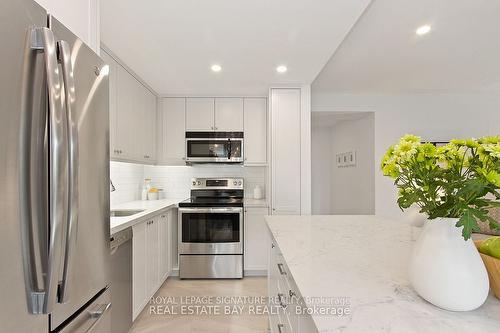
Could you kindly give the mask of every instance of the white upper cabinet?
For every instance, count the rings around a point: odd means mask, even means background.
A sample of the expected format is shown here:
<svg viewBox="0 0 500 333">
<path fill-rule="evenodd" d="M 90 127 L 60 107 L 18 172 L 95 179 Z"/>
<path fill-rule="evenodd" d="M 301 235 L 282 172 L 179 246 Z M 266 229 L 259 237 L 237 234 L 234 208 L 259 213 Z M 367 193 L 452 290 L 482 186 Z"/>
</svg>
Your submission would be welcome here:
<svg viewBox="0 0 500 333">
<path fill-rule="evenodd" d="M 186 131 L 210 131 L 214 130 L 214 98 L 186 98 Z"/>
<path fill-rule="evenodd" d="M 100 32 L 99 28 L 100 24 L 99 9 L 99 0 L 74 0 L 70 1 L 66 0 L 36 0 L 39 4 L 47 10 L 47 12 L 55 17 L 88 45 L 97 53 L 99 53 L 100 43 Z"/>
<path fill-rule="evenodd" d="M 263 98 L 244 98 L 244 153 L 245 165 L 265 165 L 267 162 L 267 99 Z"/>
<path fill-rule="evenodd" d="M 139 140 L 139 159 L 142 159 L 146 162 L 152 162 L 155 160 L 156 150 L 155 137 L 156 139 L 156 118 L 157 100 L 156 96 L 147 89 L 140 85 L 140 92 L 143 98 L 139 100 L 140 104 L 137 110 L 140 114 L 140 122 L 141 126 L 139 133 L 142 134 Z"/>
<path fill-rule="evenodd" d="M 101 53 L 104 60 L 109 66 L 109 85 L 110 93 L 109 97 L 110 117 L 110 157 L 114 160 L 120 160 L 145 163 L 155 163 L 156 153 L 156 133 L 157 101 L 157 96 L 141 83 L 111 56 L 103 49 Z"/>
<path fill-rule="evenodd" d="M 280 89 L 271 89 L 271 150 L 271 169 L 272 195 L 271 202 L 273 214 L 300 214 L 301 202 L 301 90 L 292 88 Z"/>
<path fill-rule="evenodd" d="M 186 102 L 186 98 L 163 98 L 161 101 L 161 106 L 158 119 L 159 120 L 158 131 L 158 160 L 160 164 L 175 165 L 185 165 L 185 136 Z"/>
<path fill-rule="evenodd" d="M 116 123 L 110 125 L 115 127 L 115 132 L 113 153 L 116 149 L 115 155 L 122 159 L 132 159 L 137 158 L 136 151 L 137 135 L 135 117 L 134 118 L 135 103 L 134 96 L 137 97 L 137 81 L 122 67 L 117 65 L 116 88 Z"/>
<path fill-rule="evenodd" d="M 215 98 L 215 109 L 214 130 L 219 131 L 235 131 L 239 132 L 243 131 L 244 124 L 243 105 L 243 98 Z"/>
<path fill-rule="evenodd" d="M 110 130 L 109 134 L 110 138 L 110 153 L 111 157 L 117 157 L 118 155 L 116 151 L 115 144 L 116 126 L 113 125 L 116 124 L 116 97 L 117 67 L 118 65 L 114 59 L 105 52 L 101 51 L 101 56 L 104 61 L 109 67 L 109 116 Z"/>
</svg>

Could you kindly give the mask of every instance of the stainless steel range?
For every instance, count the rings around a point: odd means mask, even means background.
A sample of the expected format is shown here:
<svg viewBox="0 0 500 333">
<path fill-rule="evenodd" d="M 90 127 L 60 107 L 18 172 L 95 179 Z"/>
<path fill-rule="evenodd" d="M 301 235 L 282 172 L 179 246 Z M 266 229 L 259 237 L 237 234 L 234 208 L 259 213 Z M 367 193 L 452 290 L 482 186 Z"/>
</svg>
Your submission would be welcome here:
<svg viewBox="0 0 500 333">
<path fill-rule="evenodd" d="M 192 278 L 243 278 L 243 212 L 244 182 L 242 178 L 193 178 L 191 189 L 191 198 L 179 203 L 179 274 L 181 279 Z"/>
</svg>

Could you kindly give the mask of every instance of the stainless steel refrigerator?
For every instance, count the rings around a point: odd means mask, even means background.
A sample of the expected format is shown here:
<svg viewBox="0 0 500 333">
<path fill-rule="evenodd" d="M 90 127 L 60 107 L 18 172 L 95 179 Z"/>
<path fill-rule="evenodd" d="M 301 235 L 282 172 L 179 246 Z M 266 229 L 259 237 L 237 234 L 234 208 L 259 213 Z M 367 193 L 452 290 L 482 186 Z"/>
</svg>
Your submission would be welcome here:
<svg viewBox="0 0 500 333">
<path fill-rule="evenodd" d="M 109 250 L 109 181 L 108 68 L 94 52 L 58 21 L 32 0 L 1 0 L 0 5 L 0 195 L 0 331 L 12 333 L 67 332 L 89 332 L 98 333 L 110 331 L 110 303 L 108 270 Z"/>
</svg>

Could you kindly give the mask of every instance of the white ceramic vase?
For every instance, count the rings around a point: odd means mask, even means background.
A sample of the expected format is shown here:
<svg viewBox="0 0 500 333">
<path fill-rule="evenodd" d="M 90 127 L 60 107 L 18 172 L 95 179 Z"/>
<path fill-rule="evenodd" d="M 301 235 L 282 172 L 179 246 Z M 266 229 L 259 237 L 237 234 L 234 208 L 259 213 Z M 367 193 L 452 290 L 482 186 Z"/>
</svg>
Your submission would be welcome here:
<svg viewBox="0 0 500 333">
<path fill-rule="evenodd" d="M 440 308 L 452 311 L 469 311 L 480 307 L 485 301 L 489 292 L 489 282 L 487 272 L 480 256 L 472 240 L 465 241 L 461 235 L 462 229 L 454 226 L 459 219 L 451 218 L 440 218 L 426 222 L 419 237 L 415 243 L 409 266 L 409 276 L 411 284 L 419 295 L 429 302 Z"/>
</svg>

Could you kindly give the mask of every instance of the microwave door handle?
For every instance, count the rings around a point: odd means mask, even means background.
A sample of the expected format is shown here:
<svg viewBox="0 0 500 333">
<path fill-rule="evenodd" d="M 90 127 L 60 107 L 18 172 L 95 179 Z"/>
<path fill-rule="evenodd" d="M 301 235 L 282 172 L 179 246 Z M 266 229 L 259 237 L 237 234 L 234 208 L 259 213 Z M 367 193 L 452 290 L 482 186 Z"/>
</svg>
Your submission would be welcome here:
<svg viewBox="0 0 500 333">
<path fill-rule="evenodd" d="M 22 116 L 24 125 L 28 125 L 22 131 L 21 146 L 25 153 L 21 156 L 20 189 L 20 197 L 23 204 L 21 212 L 23 255 L 23 262 L 29 313 L 36 314 L 48 314 L 52 311 L 57 300 L 57 290 L 60 268 L 61 246 L 64 218 L 67 206 L 66 183 L 67 154 L 65 120 L 61 95 L 61 83 L 57 60 L 57 52 L 55 39 L 51 30 L 43 27 L 30 30 L 27 42 L 25 61 L 25 75 L 23 85 L 23 112 Z M 44 220 L 45 216 L 41 216 L 32 210 L 32 203 L 39 208 L 46 204 L 43 193 L 32 177 L 34 173 L 34 168 L 39 167 L 38 160 L 37 148 L 33 146 L 35 140 L 31 138 L 28 118 L 34 117 L 35 112 L 41 112 L 35 109 L 35 105 L 29 105 L 33 102 L 30 85 L 33 79 L 29 70 L 33 70 L 36 65 L 36 53 L 43 53 L 44 61 L 44 69 L 47 85 L 47 110 L 40 113 L 48 113 L 47 123 L 39 123 L 39 132 L 43 133 L 48 128 L 48 145 L 50 166 L 49 177 L 48 224 Z M 36 139 L 42 141 L 47 140 L 44 133 L 44 138 Z M 47 235 L 40 229 L 46 227 Z M 46 264 L 39 265 L 40 260 Z"/>
<path fill-rule="evenodd" d="M 75 90 L 74 74 L 71 60 L 70 45 L 65 41 L 60 41 L 57 43 L 62 70 L 62 75 L 64 86 L 67 126 L 69 149 L 69 171 L 68 194 L 69 203 L 66 224 L 66 234 L 65 253 L 63 265 L 62 281 L 59 286 L 59 302 L 64 303 L 68 301 L 69 297 L 69 286 L 72 280 L 71 274 L 74 260 L 73 257 L 76 245 L 76 232 L 78 224 L 78 203 L 79 199 L 78 184 L 78 130 L 75 111 Z"/>
</svg>

